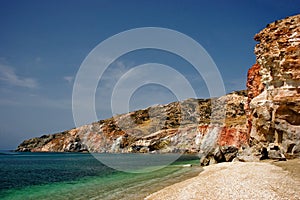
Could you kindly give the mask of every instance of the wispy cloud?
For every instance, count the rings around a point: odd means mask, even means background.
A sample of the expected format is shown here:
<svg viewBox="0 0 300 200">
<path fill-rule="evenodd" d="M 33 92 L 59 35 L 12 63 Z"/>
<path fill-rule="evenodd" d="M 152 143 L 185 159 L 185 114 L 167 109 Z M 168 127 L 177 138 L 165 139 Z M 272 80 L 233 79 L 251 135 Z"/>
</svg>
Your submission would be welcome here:
<svg viewBox="0 0 300 200">
<path fill-rule="evenodd" d="M 63 79 L 67 81 L 69 84 L 73 83 L 74 79 L 74 76 L 64 76 Z"/>
<path fill-rule="evenodd" d="M 246 88 L 246 79 L 242 78 L 235 78 L 237 79 L 232 79 L 228 81 L 225 82 L 226 90 L 228 92 L 236 91 L 241 90 L 245 90 Z"/>
<path fill-rule="evenodd" d="M 42 58 L 40 57 L 36 57 L 34 61 L 37 65 L 38 64 L 42 61 Z"/>
<path fill-rule="evenodd" d="M 128 61 L 118 61 L 110 68 L 106 72 L 101 78 L 102 82 L 99 85 L 96 96 L 96 104 L 98 116 L 103 116 L 108 117 L 108 114 L 125 113 L 129 111 L 143 108 L 151 106 L 155 104 L 163 104 L 178 100 L 181 100 L 194 97 L 190 91 L 190 89 L 179 72 L 175 72 L 175 69 L 163 67 L 159 68 L 155 63 L 155 68 L 151 64 L 148 66 L 139 67 L 133 63 L 128 64 Z M 128 100 L 128 95 L 130 96 Z"/>
<path fill-rule="evenodd" d="M 35 79 L 27 77 L 22 77 L 16 74 L 15 70 L 11 67 L 7 65 L 0 64 L 0 80 L 6 82 L 6 83 L 11 85 L 14 86 L 24 87 L 33 89 L 38 87 L 38 83 Z"/>
<path fill-rule="evenodd" d="M 101 78 L 101 80 L 105 82 L 106 84 L 111 85 L 113 83 L 117 82 L 120 77 L 127 71 L 128 71 L 131 66 L 134 66 L 134 62 L 128 63 L 124 61 L 115 61 L 112 65 L 112 67 L 109 67 L 106 72 L 105 72 Z"/>
<path fill-rule="evenodd" d="M 14 107 L 19 106 L 24 107 L 24 106 L 28 107 L 39 108 L 47 109 L 60 110 L 69 110 L 72 108 L 71 99 L 66 96 L 62 96 L 57 98 L 53 98 L 48 96 L 36 94 L 29 94 L 25 92 L 13 91 L 14 90 L 8 91 L 7 91 L 0 89 L 0 107 L 3 106 L 12 106 Z"/>
</svg>

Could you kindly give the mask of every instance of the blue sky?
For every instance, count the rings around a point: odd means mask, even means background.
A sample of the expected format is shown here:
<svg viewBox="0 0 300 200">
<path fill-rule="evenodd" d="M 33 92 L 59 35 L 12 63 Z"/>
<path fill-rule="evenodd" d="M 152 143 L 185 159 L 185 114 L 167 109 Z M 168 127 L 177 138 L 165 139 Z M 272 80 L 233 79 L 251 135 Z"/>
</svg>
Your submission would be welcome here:
<svg viewBox="0 0 300 200">
<path fill-rule="evenodd" d="M 300 12 L 300 1 L 292 0 L 281 1 L 277 0 L 260 1 L 256 0 L 246 1 L 217 1 L 167 0 L 163 1 L 153 0 L 121 1 L 107 0 L 90 1 L 76 0 L 72 1 L 62 0 L 43 1 L 33 0 L 22 1 L 12 0 L 0 0 L 0 138 L 0 149 L 13 149 L 25 139 L 72 128 L 74 124 L 72 114 L 72 91 L 74 78 L 81 64 L 90 51 L 102 41 L 122 31 L 142 27 L 160 27 L 172 29 L 186 34 L 202 45 L 214 60 L 223 78 L 227 92 L 244 89 L 247 70 L 255 61 L 253 50 L 256 43 L 253 36 L 271 22 Z M 113 86 L 121 75 L 135 65 L 151 62 L 162 63 L 173 67 L 189 78 L 199 98 L 209 96 L 204 82 L 187 62 L 170 53 L 150 49 L 130 53 L 121 57 L 112 64 L 106 73 L 107 80 L 102 80 L 103 85 L 108 87 L 98 87 L 96 98 L 96 107 L 99 120 L 111 116 L 109 100 Z M 147 85 L 137 90 L 131 98 L 130 106 L 132 110 L 149 106 L 154 104 L 171 102 L 177 100 L 170 90 L 157 85 Z"/>
</svg>

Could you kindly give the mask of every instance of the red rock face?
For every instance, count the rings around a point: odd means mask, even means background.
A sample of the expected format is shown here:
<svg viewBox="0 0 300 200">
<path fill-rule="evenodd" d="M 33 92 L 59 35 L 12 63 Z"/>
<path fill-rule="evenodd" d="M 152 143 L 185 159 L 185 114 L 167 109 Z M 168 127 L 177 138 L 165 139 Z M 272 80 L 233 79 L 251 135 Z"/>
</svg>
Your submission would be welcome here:
<svg viewBox="0 0 300 200">
<path fill-rule="evenodd" d="M 258 145 L 267 147 L 277 145 L 280 149 L 281 153 L 287 154 L 300 155 L 300 64 L 300 15 L 296 15 L 270 24 L 264 29 L 256 35 L 254 39 L 259 42 L 255 47 L 256 61 L 257 63 L 249 70 L 247 83 L 248 93 L 248 103 L 247 107 L 248 121 L 248 134 L 261 144 Z"/>
<path fill-rule="evenodd" d="M 259 64 L 255 64 L 248 70 L 247 79 L 247 83 L 246 83 L 248 94 L 248 102 L 252 101 L 250 100 L 252 99 L 260 94 L 261 94 L 264 89 L 264 86 L 261 80 L 262 76 L 261 78 L 260 71 L 261 67 Z"/>
<path fill-rule="evenodd" d="M 255 64 L 248 70 L 246 86 L 247 86 L 247 97 L 248 95 L 247 103 L 245 107 L 247 117 L 247 121 L 248 133 L 246 137 L 248 138 L 247 141 L 249 140 L 252 124 L 252 117 L 249 105 L 250 105 L 251 100 L 260 94 L 261 94 L 264 89 L 264 86 L 261 80 L 262 76 L 261 78 L 260 71 L 261 67 L 259 64 Z"/>
<path fill-rule="evenodd" d="M 226 126 L 213 126 L 203 125 L 198 127 L 199 133 L 201 133 L 201 137 L 203 137 L 208 134 L 214 129 L 218 130 L 217 138 L 216 139 L 215 144 L 219 146 L 233 146 L 239 148 L 244 145 L 248 145 L 248 138 L 247 129 L 243 126 L 236 126 L 232 127 Z"/>
<path fill-rule="evenodd" d="M 239 148 L 244 145 L 248 144 L 248 134 L 246 129 L 238 128 L 239 127 L 233 128 L 223 127 L 221 130 L 218 140 L 218 145 L 223 146 L 233 146 Z"/>
</svg>

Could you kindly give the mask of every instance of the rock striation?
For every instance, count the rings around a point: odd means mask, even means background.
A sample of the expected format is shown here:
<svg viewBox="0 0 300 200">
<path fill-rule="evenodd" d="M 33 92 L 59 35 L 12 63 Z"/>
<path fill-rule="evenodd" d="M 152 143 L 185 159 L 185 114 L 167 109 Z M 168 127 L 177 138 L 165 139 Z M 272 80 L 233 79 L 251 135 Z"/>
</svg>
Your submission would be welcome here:
<svg viewBox="0 0 300 200">
<path fill-rule="evenodd" d="M 279 159 L 285 156 L 300 156 L 300 15 L 296 15 L 285 19 L 276 21 L 270 24 L 253 38 L 259 43 L 255 46 L 256 63 L 253 67 L 249 69 L 247 82 L 248 94 L 247 117 L 248 115 L 248 132 L 253 148 L 259 151 L 263 154 L 262 158 L 272 158 Z"/>
</svg>

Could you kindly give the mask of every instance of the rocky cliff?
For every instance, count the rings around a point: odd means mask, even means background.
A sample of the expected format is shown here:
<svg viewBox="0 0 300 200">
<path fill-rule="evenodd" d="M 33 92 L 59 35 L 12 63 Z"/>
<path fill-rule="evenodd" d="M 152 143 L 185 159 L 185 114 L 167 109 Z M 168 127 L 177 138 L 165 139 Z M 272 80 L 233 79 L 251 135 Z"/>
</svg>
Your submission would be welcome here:
<svg viewBox="0 0 300 200">
<path fill-rule="evenodd" d="M 246 91 L 242 91 L 232 93 L 222 97 L 213 99 L 190 99 L 180 102 L 176 102 L 165 105 L 160 105 L 122 115 L 119 115 L 109 119 L 99 121 L 94 123 L 55 134 L 45 135 L 39 138 L 28 139 L 18 146 L 17 151 L 25 151 L 38 152 L 42 151 L 63 152 L 98 152 L 121 153 L 141 153 L 156 152 L 160 153 L 173 152 L 200 153 L 209 158 L 206 162 L 220 160 L 232 160 L 239 147 L 247 143 L 247 136 L 246 117 L 244 107 L 247 102 L 247 96 Z M 211 105 L 213 100 L 217 106 L 219 102 L 225 102 L 225 109 L 221 106 L 214 107 L 216 113 L 224 111 L 226 116 L 224 121 L 220 120 L 211 121 Z M 214 158 L 211 152 L 219 152 L 218 158 Z M 231 156 L 224 157 L 227 151 Z"/>
<path fill-rule="evenodd" d="M 251 138 L 251 145 L 257 150 L 262 149 L 265 158 L 280 158 L 284 156 L 300 156 L 300 15 L 296 15 L 285 19 L 276 21 L 270 24 L 253 38 L 259 43 L 255 46 L 256 63 L 253 67 L 249 69 L 247 82 L 248 94 L 248 132 Z"/>
</svg>

